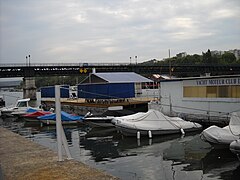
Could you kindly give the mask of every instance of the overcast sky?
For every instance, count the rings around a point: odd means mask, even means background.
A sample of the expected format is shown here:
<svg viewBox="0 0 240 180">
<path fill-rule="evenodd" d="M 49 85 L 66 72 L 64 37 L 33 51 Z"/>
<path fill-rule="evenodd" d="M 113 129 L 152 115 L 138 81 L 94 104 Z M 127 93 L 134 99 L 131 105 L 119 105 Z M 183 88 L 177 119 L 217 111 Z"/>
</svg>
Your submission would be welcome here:
<svg viewBox="0 0 240 180">
<path fill-rule="evenodd" d="M 186 52 L 189 54 L 200 54 L 208 49 L 213 50 L 219 50 L 240 49 L 240 0 L 0 0 L 0 63 L 26 63 L 26 55 L 31 55 L 31 62 L 36 63 L 83 63 L 87 62 L 92 63 L 96 62 L 101 63 L 110 62 L 115 63 L 119 62 L 128 63 L 131 57 L 134 62 L 137 55 L 138 62 L 141 62 L 152 59 L 162 59 L 168 57 L 168 49 L 171 49 L 171 56 L 175 56 L 178 52 Z"/>
</svg>

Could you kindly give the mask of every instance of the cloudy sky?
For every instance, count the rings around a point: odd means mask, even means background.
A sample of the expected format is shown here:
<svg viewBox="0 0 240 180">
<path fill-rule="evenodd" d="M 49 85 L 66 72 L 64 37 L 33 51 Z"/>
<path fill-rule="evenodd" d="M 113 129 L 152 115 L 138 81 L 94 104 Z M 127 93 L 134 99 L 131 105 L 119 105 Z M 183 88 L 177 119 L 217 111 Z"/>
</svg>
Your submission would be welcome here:
<svg viewBox="0 0 240 180">
<path fill-rule="evenodd" d="M 219 50 L 240 49 L 240 0 L 125 0 L 0 0 L 0 63 L 24 63 L 26 60 L 25 56 L 31 54 L 31 62 L 36 63 L 57 63 L 59 62 L 70 63 L 88 62 L 93 63 L 97 62 L 102 63 L 110 62 L 115 63 L 119 62 L 128 63 L 131 56 L 133 61 L 137 55 L 139 63 L 151 59 L 162 59 L 168 57 L 168 49 L 171 49 L 171 57 L 180 52 L 186 52 L 189 54 L 201 54 L 202 51 L 213 50 Z"/>
</svg>

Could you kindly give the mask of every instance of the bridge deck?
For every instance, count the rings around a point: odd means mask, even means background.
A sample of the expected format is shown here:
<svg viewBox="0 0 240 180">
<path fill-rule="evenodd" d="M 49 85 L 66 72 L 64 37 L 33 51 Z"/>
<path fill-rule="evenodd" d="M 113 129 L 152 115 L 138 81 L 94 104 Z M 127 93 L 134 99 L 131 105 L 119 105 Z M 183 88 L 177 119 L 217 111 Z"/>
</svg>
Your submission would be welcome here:
<svg viewBox="0 0 240 180">
<path fill-rule="evenodd" d="M 121 63 L 111 64 L 106 64 L 96 63 L 92 64 L 76 63 L 65 63 L 61 64 L 58 63 L 54 64 L 31 64 L 31 66 L 26 66 L 26 64 L 0 64 L 0 78 L 13 77 L 26 77 L 49 76 L 68 76 L 73 75 L 77 76 L 86 75 L 91 73 L 93 68 L 96 69 L 96 72 L 135 72 L 141 74 L 169 74 L 169 65 L 154 65 L 132 64 Z M 207 73 L 211 73 L 211 75 L 225 75 L 240 74 L 240 64 L 226 65 L 211 64 L 201 65 L 193 65 L 187 64 L 185 65 L 172 65 L 172 76 L 183 77 L 198 76 Z"/>
</svg>

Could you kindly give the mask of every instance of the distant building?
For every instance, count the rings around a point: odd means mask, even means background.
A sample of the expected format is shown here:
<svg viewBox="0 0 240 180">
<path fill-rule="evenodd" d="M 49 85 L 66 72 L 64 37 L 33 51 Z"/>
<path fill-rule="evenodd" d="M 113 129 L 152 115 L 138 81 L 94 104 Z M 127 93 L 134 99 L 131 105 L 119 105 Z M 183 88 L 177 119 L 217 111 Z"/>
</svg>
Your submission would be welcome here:
<svg viewBox="0 0 240 180">
<path fill-rule="evenodd" d="M 213 56 L 214 55 L 222 55 L 227 51 L 223 51 L 213 50 L 215 51 L 211 51 L 211 55 Z"/>
<path fill-rule="evenodd" d="M 176 54 L 176 57 L 180 58 L 188 56 L 187 55 L 187 53 L 186 52 L 183 52 Z"/>
<path fill-rule="evenodd" d="M 220 51 L 216 50 L 212 51 L 211 52 L 212 57 L 214 55 L 222 55 L 227 52 L 233 53 L 235 56 L 237 61 L 238 59 L 239 61 L 240 55 L 240 50 L 238 49 L 233 49 L 235 50 L 224 51 Z"/>
</svg>

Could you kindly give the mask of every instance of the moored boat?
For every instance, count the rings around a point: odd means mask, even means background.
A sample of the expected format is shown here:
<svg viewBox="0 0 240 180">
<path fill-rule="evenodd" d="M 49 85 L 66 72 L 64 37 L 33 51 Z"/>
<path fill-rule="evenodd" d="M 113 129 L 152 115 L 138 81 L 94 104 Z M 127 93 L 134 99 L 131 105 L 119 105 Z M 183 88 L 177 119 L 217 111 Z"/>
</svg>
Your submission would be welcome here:
<svg viewBox="0 0 240 180">
<path fill-rule="evenodd" d="M 115 117 L 112 122 L 116 127 L 123 135 L 130 136 L 136 136 L 138 132 L 142 135 L 160 135 L 169 134 L 180 133 L 185 134 L 185 132 L 195 131 L 201 129 L 202 127 L 200 124 L 186 121 L 178 117 L 169 117 L 165 115 L 159 111 L 151 109 L 149 111 L 145 113 L 141 112 L 131 115 L 119 117 Z"/>
<path fill-rule="evenodd" d="M 118 117 L 126 115 L 133 114 L 134 112 L 129 110 L 121 109 L 119 110 L 108 110 L 103 113 L 99 115 L 91 115 L 91 114 L 85 117 L 84 118 L 84 122 L 89 125 L 93 127 L 106 127 L 106 128 L 110 127 L 114 127 L 114 124 L 113 126 L 112 121 L 114 117 Z"/>
<path fill-rule="evenodd" d="M 30 98 L 26 98 L 28 99 L 21 99 L 17 101 L 15 106 L 12 106 L 4 107 L 0 109 L 1 113 L 1 116 L 6 117 L 13 117 L 15 112 L 15 114 L 18 114 L 25 113 L 29 108 L 30 107 L 29 104 Z"/>
<path fill-rule="evenodd" d="M 38 120 L 37 117 L 49 114 L 52 114 L 52 112 L 48 111 L 37 111 L 23 115 L 23 119 L 27 122 L 40 122 L 39 118 Z"/>
<path fill-rule="evenodd" d="M 212 144 L 225 145 L 230 145 L 230 143 L 234 141 L 239 139 L 240 127 L 240 112 L 233 112 L 231 116 L 229 125 L 222 128 L 215 126 L 216 125 L 211 126 L 203 131 L 200 135 L 201 139 L 208 142 Z"/>
<path fill-rule="evenodd" d="M 82 121 L 83 117 L 84 116 L 72 115 L 74 114 L 69 114 L 63 111 L 61 111 L 61 116 L 62 124 L 64 125 L 68 125 L 77 124 L 78 121 Z M 41 116 L 37 117 L 43 124 L 48 125 L 55 125 L 56 123 L 56 114 L 54 113 L 50 114 L 48 114 Z"/>
</svg>

